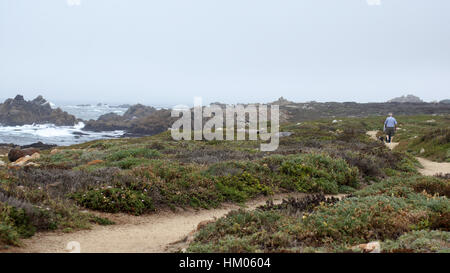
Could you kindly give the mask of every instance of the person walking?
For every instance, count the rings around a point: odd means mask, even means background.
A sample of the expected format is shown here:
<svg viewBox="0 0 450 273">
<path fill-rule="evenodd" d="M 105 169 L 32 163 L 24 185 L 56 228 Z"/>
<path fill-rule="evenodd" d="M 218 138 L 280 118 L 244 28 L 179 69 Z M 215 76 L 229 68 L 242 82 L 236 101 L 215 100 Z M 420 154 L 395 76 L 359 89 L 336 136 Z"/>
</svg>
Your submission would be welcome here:
<svg viewBox="0 0 450 273">
<path fill-rule="evenodd" d="M 384 123 L 384 132 L 386 133 L 387 137 L 387 142 L 390 143 L 391 143 L 392 139 L 395 134 L 395 133 L 397 126 L 397 122 L 392 113 L 389 113 L 389 115 L 386 119 Z"/>
</svg>

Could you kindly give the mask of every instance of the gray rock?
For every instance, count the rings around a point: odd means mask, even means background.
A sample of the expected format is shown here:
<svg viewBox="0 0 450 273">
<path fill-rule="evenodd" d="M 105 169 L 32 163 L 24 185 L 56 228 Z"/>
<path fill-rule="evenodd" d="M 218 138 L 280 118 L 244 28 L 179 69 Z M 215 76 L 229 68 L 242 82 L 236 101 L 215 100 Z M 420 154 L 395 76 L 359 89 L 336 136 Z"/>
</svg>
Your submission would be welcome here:
<svg viewBox="0 0 450 273">
<path fill-rule="evenodd" d="M 410 95 L 403 96 L 395 98 L 392 99 L 387 102 L 411 103 L 422 103 L 423 101 L 418 97 L 410 94 Z"/>
<path fill-rule="evenodd" d="M 27 124 L 40 124 L 51 123 L 60 126 L 73 126 L 77 121 L 76 117 L 61 110 L 60 108 L 52 109 L 49 103 L 41 96 L 36 97 L 33 101 L 26 101 L 22 95 L 18 95 L 13 99 L 7 99 L 4 103 L 0 104 L 0 124 L 11 126 L 19 126 Z"/>
<path fill-rule="evenodd" d="M 276 134 L 277 136 L 281 138 L 282 137 L 288 137 L 292 135 L 294 133 L 290 132 L 280 132 Z"/>
</svg>

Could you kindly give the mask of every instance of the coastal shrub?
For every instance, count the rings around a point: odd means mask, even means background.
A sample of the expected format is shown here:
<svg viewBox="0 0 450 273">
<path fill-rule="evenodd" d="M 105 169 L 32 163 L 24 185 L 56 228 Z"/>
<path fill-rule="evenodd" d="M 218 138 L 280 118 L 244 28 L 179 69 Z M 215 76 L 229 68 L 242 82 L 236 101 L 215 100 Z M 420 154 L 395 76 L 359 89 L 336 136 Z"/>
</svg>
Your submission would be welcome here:
<svg viewBox="0 0 450 273">
<path fill-rule="evenodd" d="M 286 179 L 280 183 L 283 188 L 294 190 L 301 192 L 315 192 L 334 193 L 338 193 L 338 186 L 336 182 L 331 180 L 331 176 L 326 172 L 312 168 L 313 167 L 306 166 L 299 164 L 292 164 L 288 162 L 284 162 L 281 167 L 281 171 L 287 175 Z"/>
<path fill-rule="evenodd" d="M 315 191 L 322 191 L 326 193 L 337 193 L 339 188 L 339 187 L 346 186 L 356 188 L 358 185 L 359 177 L 359 173 L 356 167 L 350 167 L 346 161 L 342 159 L 335 159 L 323 154 L 307 154 L 303 155 L 290 157 L 282 162 L 280 168 L 280 172 L 293 178 L 296 182 L 297 190 L 306 192 Z"/>
<path fill-rule="evenodd" d="M 360 152 L 356 151 L 347 151 L 342 153 L 342 157 L 349 165 L 357 167 L 361 174 L 366 177 L 377 177 L 383 175 L 382 166 L 385 165 L 383 161 L 373 155 Z"/>
<path fill-rule="evenodd" d="M 39 164 L 41 164 L 45 166 L 57 166 L 61 168 L 71 168 L 77 166 L 81 161 L 80 159 L 83 153 L 83 150 L 77 149 L 64 149 L 66 150 L 61 150 L 58 152 L 54 154 L 42 154 L 40 158 L 36 160 Z"/>
<path fill-rule="evenodd" d="M 399 156 L 401 158 L 400 160 L 395 167 L 395 169 L 405 173 L 412 174 L 418 174 L 417 167 L 421 167 L 420 166 L 419 162 L 415 158 L 408 154 L 404 153 Z"/>
<path fill-rule="evenodd" d="M 4 247 L 8 245 L 13 245 L 17 246 L 20 245 L 20 237 L 16 229 L 12 226 L 6 223 L 2 222 L 0 222 L 0 247 Z"/>
<path fill-rule="evenodd" d="M 450 253 L 450 232 L 431 230 L 421 230 L 417 231 L 412 231 L 404 234 L 395 240 L 387 240 L 381 244 L 381 248 L 383 252 L 394 253 L 400 253 L 398 252 L 409 253 L 415 252 L 418 253 L 432 253 L 437 252 L 446 253 Z"/>
<path fill-rule="evenodd" d="M 109 218 L 100 217 L 93 215 L 92 215 L 89 220 L 94 223 L 105 226 L 108 225 L 114 225 L 115 223 L 115 222 L 108 219 Z"/>
<path fill-rule="evenodd" d="M 229 161 L 247 161 L 252 160 L 263 157 L 264 154 L 262 153 L 255 152 L 254 149 L 244 149 L 239 147 L 238 142 L 233 143 L 233 145 L 228 144 L 226 147 L 222 147 L 228 143 L 223 141 L 215 142 L 211 142 L 207 141 L 204 146 L 197 145 L 196 147 L 188 148 L 183 147 L 182 149 L 172 149 L 171 153 L 175 154 L 176 159 L 181 162 L 202 164 L 209 165 L 222 162 Z M 246 142 L 247 145 L 255 145 L 254 143 L 250 142 Z"/>
<path fill-rule="evenodd" d="M 237 211 L 233 211 L 229 213 L 215 222 L 207 225 L 198 232 L 195 237 L 194 242 L 189 245 L 188 252 L 210 252 L 241 253 L 258 252 L 262 250 L 269 253 L 272 249 L 277 250 L 289 247 L 295 242 L 295 237 L 287 231 L 289 230 L 296 221 L 294 218 L 286 217 L 279 213 L 271 211 L 248 211 L 241 210 Z"/>
<path fill-rule="evenodd" d="M 450 189 L 450 181 L 447 179 L 440 179 L 435 177 L 431 177 L 416 175 L 418 176 L 398 177 L 391 177 L 380 182 L 371 185 L 354 193 L 355 196 L 384 195 L 389 195 L 399 197 L 406 197 L 411 194 L 424 192 L 429 195 L 436 195 L 449 197 Z"/>
<path fill-rule="evenodd" d="M 32 224 L 29 218 L 24 210 L 20 208 L 16 208 L 4 203 L 0 202 L 0 243 L 11 245 L 19 245 L 20 238 L 25 238 L 30 237 L 35 234 L 36 228 Z"/>
<path fill-rule="evenodd" d="M 190 206 L 195 208 L 200 207 L 205 208 L 216 207 L 222 202 L 224 198 L 217 190 L 213 179 L 204 176 L 193 166 L 187 165 L 183 166 L 175 163 L 158 161 L 157 160 L 148 165 L 135 168 L 130 172 L 138 182 L 132 187 L 136 190 L 146 191 L 152 198 L 156 206 L 167 206 L 172 207 L 179 206 L 183 207 Z"/>
<path fill-rule="evenodd" d="M 450 179 L 442 179 L 427 177 L 419 177 L 412 185 L 413 189 L 417 192 L 421 192 L 425 191 L 429 194 L 434 195 L 436 194 L 440 196 L 445 196 L 450 199 Z"/>
<path fill-rule="evenodd" d="M 447 126 L 446 128 L 441 128 L 429 130 L 425 130 L 419 134 L 422 136 L 406 142 L 406 145 L 402 145 L 404 150 L 408 151 L 414 155 L 425 157 L 430 159 L 430 160 L 442 162 L 450 162 L 450 127 Z"/>
<path fill-rule="evenodd" d="M 305 211 L 299 214 L 288 214 L 290 206 L 274 206 L 278 209 L 247 211 L 235 211 L 202 228 L 196 235 L 194 240 L 187 249 L 191 252 L 304 252 L 314 252 L 318 251 L 335 252 L 351 251 L 351 247 L 358 244 L 376 240 L 383 241 L 382 250 L 386 252 L 423 252 L 448 251 L 448 239 L 443 226 L 448 220 L 449 203 L 446 197 L 432 198 L 413 192 L 413 194 L 403 198 L 381 195 L 347 198 L 334 204 L 319 204 L 311 212 Z M 431 229 L 440 229 L 441 231 L 434 231 L 429 234 Z M 440 226 L 435 223 L 439 218 Z"/>
<path fill-rule="evenodd" d="M 139 215 L 145 212 L 152 211 L 155 209 L 151 198 L 144 193 L 126 188 L 111 188 L 94 189 L 84 192 L 76 193 L 71 195 L 74 200 L 80 205 L 90 209 L 113 213 L 122 212 L 130 213 L 135 215 Z"/>
<path fill-rule="evenodd" d="M 265 172 L 270 171 L 262 165 L 257 162 L 247 161 L 225 161 L 227 162 L 222 162 L 214 164 L 208 167 L 209 168 L 202 173 L 206 175 L 217 176 L 221 176 L 238 175 L 244 172 L 252 173 Z"/>
<path fill-rule="evenodd" d="M 86 150 L 88 151 L 84 151 L 80 157 L 80 160 L 85 163 L 87 163 L 96 160 L 104 160 L 106 156 L 107 153 L 105 151 L 97 150 L 91 150 L 93 151 Z"/>
<path fill-rule="evenodd" d="M 224 195 L 227 200 L 238 202 L 243 202 L 250 198 L 260 194 L 268 195 L 273 193 L 272 189 L 268 186 L 261 183 L 259 178 L 245 171 L 243 173 L 236 175 L 232 175 L 220 177 L 216 185 L 220 193 Z"/>
<path fill-rule="evenodd" d="M 417 224 L 427 216 L 425 212 L 413 210 L 411 205 L 401 198 L 380 195 L 357 198 L 348 198 L 332 206 L 319 207 L 316 211 L 304 219 L 301 226 L 302 232 L 299 236 L 299 240 L 304 240 L 313 244 L 319 244 L 328 243 L 352 245 L 374 240 L 395 239 L 403 233 L 412 230 L 412 225 Z"/>
<path fill-rule="evenodd" d="M 24 229 L 32 232 L 37 231 L 53 230 L 59 228 L 75 229 L 88 227 L 88 219 L 87 215 L 80 212 L 73 202 L 63 199 L 55 198 L 54 200 L 44 189 L 18 188 L 13 185 L 16 185 L 12 183 L 4 187 L 0 187 L 0 203 L 8 205 L 13 213 L 14 219 L 25 219 L 20 223 L 29 223 L 29 227 Z M 26 236 L 26 233 L 20 232 L 21 236 Z M 16 220 L 15 223 L 19 223 L 20 221 Z"/>
<path fill-rule="evenodd" d="M 160 151 L 166 149 L 166 144 L 165 146 L 164 142 L 158 141 L 154 141 L 156 142 L 153 142 L 147 145 L 147 148 Z"/>
<path fill-rule="evenodd" d="M 112 142 L 104 141 L 105 140 L 101 140 L 99 141 L 94 141 L 90 146 L 89 144 L 89 148 L 99 149 L 101 150 L 105 150 L 115 146 L 116 145 Z"/>
<path fill-rule="evenodd" d="M 121 170 L 119 168 L 112 167 L 100 168 L 91 171 L 79 170 L 68 170 L 41 168 L 28 168 L 20 169 L 14 173 L 18 183 L 10 183 L 10 190 L 16 189 L 18 185 L 36 190 L 40 188 L 46 192 L 50 197 L 64 199 L 66 194 L 86 190 L 106 184 L 112 184 L 118 180 L 123 181 L 133 179 L 125 175 L 120 174 Z M 44 200 L 35 199 L 35 202 L 40 202 Z M 16 194 L 23 192 L 18 190 Z"/>
<path fill-rule="evenodd" d="M 116 166 L 122 169 L 130 169 L 137 166 L 150 162 L 147 160 L 149 159 L 141 158 L 128 157 L 123 159 L 122 159 L 119 161 L 113 163 L 113 166 Z"/>
<path fill-rule="evenodd" d="M 157 150 L 145 148 L 132 148 L 130 149 L 126 149 L 117 151 L 107 157 L 108 161 L 119 161 L 126 158 L 142 158 L 151 159 L 160 157 L 161 155 Z"/>
<path fill-rule="evenodd" d="M 213 164 L 208 167 L 202 174 L 209 176 L 216 177 L 218 181 L 217 188 L 229 198 L 241 201 L 260 193 L 269 194 L 280 187 L 290 190 L 304 192 L 314 192 L 337 193 L 341 191 L 350 192 L 354 188 L 358 186 L 359 178 L 359 173 L 357 167 L 350 167 L 346 161 L 338 158 L 336 159 L 324 154 L 303 154 L 299 155 L 271 155 L 255 161 L 230 161 Z M 253 181 L 250 177 L 254 177 Z M 255 187 L 250 185 L 258 185 Z"/>
</svg>

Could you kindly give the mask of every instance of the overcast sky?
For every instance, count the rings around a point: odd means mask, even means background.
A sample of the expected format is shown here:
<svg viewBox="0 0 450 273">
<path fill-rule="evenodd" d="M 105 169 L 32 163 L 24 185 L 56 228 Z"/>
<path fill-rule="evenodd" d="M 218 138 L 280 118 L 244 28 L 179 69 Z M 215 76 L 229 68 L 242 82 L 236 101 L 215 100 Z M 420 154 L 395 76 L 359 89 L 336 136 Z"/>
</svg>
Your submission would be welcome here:
<svg viewBox="0 0 450 273">
<path fill-rule="evenodd" d="M 385 101 L 393 97 L 411 93 L 429 101 L 450 98 L 450 1 L 445 0 L 118 0 L 0 0 L 0 98 L 14 97 L 18 92 L 30 100 L 39 94 L 55 102 L 73 102 L 142 103 L 156 105 L 171 105 L 179 103 L 192 103 L 194 96 L 202 96 L 205 102 L 269 102 L 281 96 L 296 101 Z M 378 1 L 381 5 L 368 5 Z"/>
</svg>

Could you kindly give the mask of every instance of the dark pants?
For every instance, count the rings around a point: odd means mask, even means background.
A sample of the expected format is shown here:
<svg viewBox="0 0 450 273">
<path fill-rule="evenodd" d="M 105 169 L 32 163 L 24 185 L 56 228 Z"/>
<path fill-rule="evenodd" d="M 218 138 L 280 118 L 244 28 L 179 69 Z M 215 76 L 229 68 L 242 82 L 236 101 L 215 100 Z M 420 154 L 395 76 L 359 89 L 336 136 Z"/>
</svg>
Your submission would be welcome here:
<svg viewBox="0 0 450 273">
<path fill-rule="evenodd" d="M 395 134 L 395 128 L 393 127 L 386 127 L 386 134 L 388 135 L 388 139 L 387 142 L 390 143 L 391 143 L 392 136 L 396 135 Z"/>
</svg>

